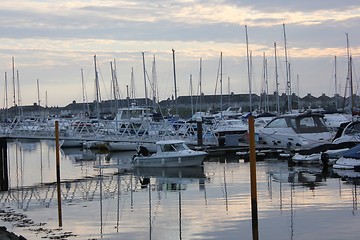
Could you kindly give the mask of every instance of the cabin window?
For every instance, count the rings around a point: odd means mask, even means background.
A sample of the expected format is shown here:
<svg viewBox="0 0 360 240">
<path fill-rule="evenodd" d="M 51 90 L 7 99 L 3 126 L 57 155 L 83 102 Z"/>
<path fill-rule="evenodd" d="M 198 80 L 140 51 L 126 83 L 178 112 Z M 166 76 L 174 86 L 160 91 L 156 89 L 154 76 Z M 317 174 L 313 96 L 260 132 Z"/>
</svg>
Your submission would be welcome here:
<svg viewBox="0 0 360 240">
<path fill-rule="evenodd" d="M 178 144 L 174 144 L 173 146 L 176 150 L 181 151 L 182 150 L 186 150 L 186 147 L 184 146 L 187 146 L 182 143 L 176 143 Z"/>
<path fill-rule="evenodd" d="M 360 124 L 355 124 L 357 123 L 353 124 L 346 129 L 344 133 L 344 134 L 349 135 L 354 135 L 360 133 Z"/>
<path fill-rule="evenodd" d="M 318 117 L 314 116 L 316 117 L 310 117 L 300 118 L 298 122 L 298 127 L 297 129 L 299 133 L 313 133 L 328 132 L 328 130 L 323 119 L 323 118 Z"/>
<path fill-rule="evenodd" d="M 287 128 L 288 126 L 288 125 L 285 118 L 277 118 L 279 119 L 275 119 L 268 124 L 267 127 L 270 128 Z"/>
<path fill-rule="evenodd" d="M 162 151 L 165 152 L 171 152 L 177 150 L 173 147 L 174 146 L 170 144 L 166 144 L 162 146 Z"/>
</svg>

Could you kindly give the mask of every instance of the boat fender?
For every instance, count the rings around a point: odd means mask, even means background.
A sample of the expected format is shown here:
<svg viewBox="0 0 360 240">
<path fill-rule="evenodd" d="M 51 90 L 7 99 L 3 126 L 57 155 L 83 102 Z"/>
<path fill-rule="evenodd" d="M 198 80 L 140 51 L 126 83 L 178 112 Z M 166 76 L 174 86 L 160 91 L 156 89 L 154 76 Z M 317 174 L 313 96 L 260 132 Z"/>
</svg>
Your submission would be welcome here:
<svg viewBox="0 0 360 240">
<path fill-rule="evenodd" d="M 165 159 L 163 157 L 161 161 L 162 165 L 163 167 L 165 164 Z"/>
<path fill-rule="evenodd" d="M 180 166 L 181 162 L 181 157 L 178 157 L 178 163 Z"/>
</svg>

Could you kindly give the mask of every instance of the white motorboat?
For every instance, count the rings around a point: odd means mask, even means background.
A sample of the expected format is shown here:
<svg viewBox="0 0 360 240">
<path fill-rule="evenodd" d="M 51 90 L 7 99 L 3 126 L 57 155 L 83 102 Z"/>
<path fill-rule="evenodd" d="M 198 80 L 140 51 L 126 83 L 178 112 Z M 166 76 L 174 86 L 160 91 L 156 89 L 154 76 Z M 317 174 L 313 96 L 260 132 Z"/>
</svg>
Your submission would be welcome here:
<svg viewBox="0 0 360 240">
<path fill-rule="evenodd" d="M 297 153 L 292 157 L 292 161 L 296 164 L 305 164 L 303 165 L 312 164 L 320 164 L 321 153 L 315 153 L 307 155 L 304 155 Z"/>
<path fill-rule="evenodd" d="M 349 170 L 352 169 L 356 170 L 360 170 L 360 144 L 357 144 L 357 145 L 347 151 L 337 160 L 333 166 L 334 169 L 345 169 Z"/>
<path fill-rule="evenodd" d="M 321 164 L 329 166 L 330 165 L 331 166 L 347 151 L 352 147 L 355 145 L 352 143 L 342 143 L 340 144 L 326 144 L 314 147 L 315 148 L 310 149 L 302 150 L 295 154 L 292 158 L 292 162 L 296 164 Z"/>
<path fill-rule="evenodd" d="M 264 127 L 256 129 L 256 134 L 258 135 L 259 143 L 272 148 L 285 148 L 290 150 L 307 149 L 327 143 L 331 143 L 333 136 L 325 125 L 322 114 L 312 113 L 306 113 L 304 114 L 289 114 L 280 116 L 273 119 Z"/>
<path fill-rule="evenodd" d="M 333 166 L 334 169 L 343 169 L 348 170 L 358 168 L 360 168 L 360 159 L 355 158 L 343 157 L 345 156 L 341 157 L 340 157 Z"/>
<path fill-rule="evenodd" d="M 360 141 L 360 121 L 352 121 L 350 122 L 342 123 L 339 128 L 333 141 L 334 144 L 337 144 L 347 142 L 354 142 L 359 143 Z"/>
<path fill-rule="evenodd" d="M 219 142 L 219 145 L 234 146 L 239 146 L 239 142 L 246 142 L 246 138 L 248 130 L 248 125 L 241 119 L 222 119 L 218 121 L 217 121 L 213 128 L 213 132 L 217 138 Z"/>
<path fill-rule="evenodd" d="M 235 134 L 242 135 L 246 134 L 248 130 L 248 125 L 241 119 L 221 119 L 223 120 L 219 120 L 214 126 L 213 131 L 217 137 L 223 137 L 227 135 Z"/>
<path fill-rule="evenodd" d="M 133 163 L 135 167 L 181 167 L 198 166 L 202 165 L 202 163 L 207 153 L 203 151 L 195 151 L 188 148 L 184 141 L 180 140 L 167 140 L 156 142 L 157 152 L 153 154 L 149 153 L 146 148 L 140 147 L 138 154 L 134 156 Z"/>
</svg>

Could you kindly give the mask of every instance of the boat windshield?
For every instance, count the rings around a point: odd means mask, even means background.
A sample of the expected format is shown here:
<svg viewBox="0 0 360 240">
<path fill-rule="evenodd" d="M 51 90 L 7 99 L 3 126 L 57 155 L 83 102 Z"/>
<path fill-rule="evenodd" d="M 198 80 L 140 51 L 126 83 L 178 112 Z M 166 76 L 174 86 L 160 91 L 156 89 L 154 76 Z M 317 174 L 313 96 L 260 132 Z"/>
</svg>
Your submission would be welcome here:
<svg viewBox="0 0 360 240">
<path fill-rule="evenodd" d="M 186 150 L 188 149 L 186 145 L 183 143 L 175 143 L 171 144 L 165 144 L 161 146 L 162 153 L 163 152 L 170 152 Z"/>
<path fill-rule="evenodd" d="M 356 135 L 360 133 L 360 123 L 356 122 L 352 123 L 354 124 L 349 125 L 344 132 L 345 135 Z"/>
</svg>

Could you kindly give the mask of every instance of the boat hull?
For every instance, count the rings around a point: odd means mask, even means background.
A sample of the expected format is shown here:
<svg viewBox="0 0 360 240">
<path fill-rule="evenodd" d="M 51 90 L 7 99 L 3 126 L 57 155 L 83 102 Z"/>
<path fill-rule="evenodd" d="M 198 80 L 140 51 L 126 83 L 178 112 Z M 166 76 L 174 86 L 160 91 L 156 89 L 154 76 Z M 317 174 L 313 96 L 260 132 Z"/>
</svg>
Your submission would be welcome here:
<svg viewBox="0 0 360 240">
<path fill-rule="evenodd" d="M 349 170 L 354 169 L 360 167 L 360 159 L 346 157 L 342 156 L 344 157 L 339 158 L 333 166 L 334 169 L 342 169 Z"/>
</svg>

